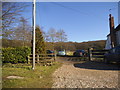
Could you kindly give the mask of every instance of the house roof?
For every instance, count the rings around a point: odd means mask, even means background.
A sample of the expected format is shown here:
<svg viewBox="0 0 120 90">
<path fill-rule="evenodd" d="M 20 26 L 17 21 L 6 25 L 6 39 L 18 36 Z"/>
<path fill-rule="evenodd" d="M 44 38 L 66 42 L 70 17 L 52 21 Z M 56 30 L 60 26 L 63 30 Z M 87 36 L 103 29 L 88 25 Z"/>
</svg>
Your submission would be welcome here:
<svg viewBox="0 0 120 90">
<path fill-rule="evenodd" d="M 114 29 L 117 31 L 119 31 L 120 29 L 120 24 Z"/>
<path fill-rule="evenodd" d="M 113 30 L 118 31 L 120 30 L 120 24 Z M 109 34 L 108 34 L 107 37 L 111 35 Z"/>
<path fill-rule="evenodd" d="M 109 34 L 108 34 L 107 37 L 111 35 Z"/>
</svg>

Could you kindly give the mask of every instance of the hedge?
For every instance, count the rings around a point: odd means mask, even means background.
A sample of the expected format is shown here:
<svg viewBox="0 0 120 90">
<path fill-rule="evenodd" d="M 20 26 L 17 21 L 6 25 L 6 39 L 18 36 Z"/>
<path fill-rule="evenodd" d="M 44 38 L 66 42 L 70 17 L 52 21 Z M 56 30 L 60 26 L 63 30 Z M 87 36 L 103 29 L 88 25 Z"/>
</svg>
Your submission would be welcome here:
<svg viewBox="0 0 120 90">
<path fill-rule="evenodd" d="M 31 48 L 27 47 L 20 47 L 16 48 L 2 48 L 2 62 L 5 63 L 26 63 L 27 61 L 27 57 L 31 52 Z"/>
</svg>

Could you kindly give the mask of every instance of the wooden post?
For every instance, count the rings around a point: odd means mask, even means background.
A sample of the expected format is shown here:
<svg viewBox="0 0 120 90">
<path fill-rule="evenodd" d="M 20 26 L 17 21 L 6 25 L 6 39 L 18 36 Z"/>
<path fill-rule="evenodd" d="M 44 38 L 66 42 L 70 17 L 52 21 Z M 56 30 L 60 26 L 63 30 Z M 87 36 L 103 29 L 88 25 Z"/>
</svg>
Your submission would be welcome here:
<svg viewBox="0 0 120 90">
<path fill-rule="evenodd" d="M 56 61 L 56 50 L 54 53 L 54 61 Z"/>
<path fill-rule="evenodd" d="M 92 59 L 92 51 L 91 50 L 93 49 L 89 48 L 88 51 L 89 57 L 89 61 L 93 60 Z"/>
<path fill-rule="evenodd" d="M 39 63 L 39 54 L 37 54 L 37 63 Z"/>
<path fill-rule="evenodd" d="M 28 54 L 28 58 L 27 63 L 30 64 L 30 56 Z"/>
</svg>

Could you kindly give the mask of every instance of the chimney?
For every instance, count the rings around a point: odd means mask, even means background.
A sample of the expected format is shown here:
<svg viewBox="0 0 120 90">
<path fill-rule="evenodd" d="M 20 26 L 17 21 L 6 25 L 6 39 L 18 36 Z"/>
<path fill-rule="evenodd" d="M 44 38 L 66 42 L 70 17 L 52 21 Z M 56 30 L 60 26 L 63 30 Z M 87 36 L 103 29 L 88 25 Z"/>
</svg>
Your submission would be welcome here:
<svg viewBox="0 0 120 90">
<path fill-rule="evenodd" d="M 115 45 L 116 47 L 116 33 L 114 29 L 114 17 L 112 17 L 111 13 L 109 16 L 109 22 L 110 28 L 110 32 L 111 44 L 112 49 Z"/>
</svg>

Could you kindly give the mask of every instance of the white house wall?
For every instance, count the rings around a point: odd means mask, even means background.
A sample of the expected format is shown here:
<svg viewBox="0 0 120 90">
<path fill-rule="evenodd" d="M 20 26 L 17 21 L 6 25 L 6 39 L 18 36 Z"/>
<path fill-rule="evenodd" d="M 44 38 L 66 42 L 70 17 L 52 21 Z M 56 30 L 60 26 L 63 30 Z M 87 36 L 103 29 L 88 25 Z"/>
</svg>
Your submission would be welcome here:
<svg viewBox="0 0 120 90">
<path fill-rule="evenodd" d="M 120 45 L 120 30 L 116 32 L 117 41 L 117 45 Z"/>
<path fill-rule="evenodd" d="M 111 41 L 110 36 L 107 36 L 107 39 L 105 49 L 111 49 Z"/>
<path fill-rule="evenodd" d="M 111 35 L 107 36 L 107 41 L 106 42 L 105 49 L 111 49 L 111 41 L 110 36 Z M 116 32 L 117 45 L 120 45 L 120 30 Z"/>
</svg>

